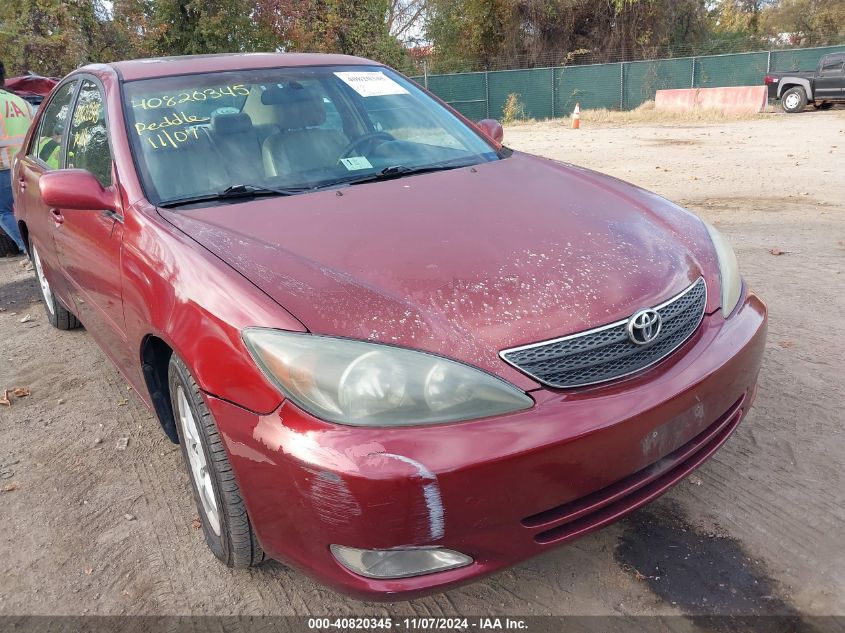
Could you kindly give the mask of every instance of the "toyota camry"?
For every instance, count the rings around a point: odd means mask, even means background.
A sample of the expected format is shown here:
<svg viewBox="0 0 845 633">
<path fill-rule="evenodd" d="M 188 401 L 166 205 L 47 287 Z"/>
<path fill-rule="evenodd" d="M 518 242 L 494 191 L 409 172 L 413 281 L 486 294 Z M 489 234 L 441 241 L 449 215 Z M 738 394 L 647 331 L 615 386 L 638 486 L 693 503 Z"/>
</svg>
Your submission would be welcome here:
<svg viewBox="0 0 845 633">
<path fill-rule="evenodd" d="M 357 597 L 396 599 L 447 588 L 535 556 L 612 522 L 659 496 L 710 457 L 735 430 L 753 402 L 766 331 L 766 307 L 742 280 L 732 248 L 713 226 L 655 194 L 590 170 L 513 151 L 502 144 L 502 127 L 492 119 L 474 123 L 394 70 L 362 58 L 305 54 L 247 54 L 129 61 L 83 67 L 60 81 L 40 109 L 14 167 L 15 210 L 51 324 L 62 330 L 83 325 L 159 420 L 163 432 L 181 447 L 208 547 L 226 566 L 247 568 L 271 556 Z"/>
</svg>

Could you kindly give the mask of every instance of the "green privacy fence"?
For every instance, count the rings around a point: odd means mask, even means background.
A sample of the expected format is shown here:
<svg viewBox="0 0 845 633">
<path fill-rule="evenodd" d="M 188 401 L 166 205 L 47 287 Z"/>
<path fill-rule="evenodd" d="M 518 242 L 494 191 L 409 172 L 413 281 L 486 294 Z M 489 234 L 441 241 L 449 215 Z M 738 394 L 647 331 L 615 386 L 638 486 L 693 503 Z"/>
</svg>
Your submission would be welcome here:
<svg viewBox="0 0 845 633">
<path fill-rule="evenodd" d="M 632 109 L 655 97 L 656 90 L 663 89 L 760 85 L 766 72 L 780 70 L 814 69 L 823 55 L 834 52 L 845 52 L 845 45 L 822 47 L 602 64 L 436 75 L 413 78 L 471 119 L 502 118 L 504 106 L 510 94 L 516 94 L 527 118 L 542 119 L 568 116 L 578 102 L 582 108 Z"/>
</svg>

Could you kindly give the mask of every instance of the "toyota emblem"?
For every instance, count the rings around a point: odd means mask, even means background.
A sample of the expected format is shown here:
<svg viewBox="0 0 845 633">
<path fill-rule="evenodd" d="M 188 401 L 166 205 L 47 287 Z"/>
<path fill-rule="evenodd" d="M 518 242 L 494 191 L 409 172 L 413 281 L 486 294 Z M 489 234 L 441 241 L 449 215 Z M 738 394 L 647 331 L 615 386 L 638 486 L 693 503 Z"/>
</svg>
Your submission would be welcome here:
<svg viewBox="0 0 845 633">
<path fill-rule="evenodd" d="M 655 309 L 643 309 L 638 311 L 628 320 L 627 327 L 627 333 L 629 338 L 634 344 L 642 346 L 652 343 L 656 339 L 660 332 L 662 320 L 660 315 Z"/>
</svg>

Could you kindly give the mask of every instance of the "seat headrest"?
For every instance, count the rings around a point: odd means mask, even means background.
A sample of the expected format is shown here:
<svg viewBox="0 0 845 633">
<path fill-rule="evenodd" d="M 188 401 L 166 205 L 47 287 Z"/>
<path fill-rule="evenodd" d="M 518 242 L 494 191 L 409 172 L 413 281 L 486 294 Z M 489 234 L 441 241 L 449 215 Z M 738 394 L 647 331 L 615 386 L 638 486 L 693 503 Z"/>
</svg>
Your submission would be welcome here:
<svg viewBox="0 0 845 633">
<path fill-rule="evenodd" d="M 213 115 L 211 124 L 214 133 L 224 135 L 243 133 L 251 130 L 253 126 L 251 118 L 245 113 L 220 113 Z"/>
<path fill-rule="evenodd" d="M 264 91 L 261 97 L 262 104 L 273 106 L 277 115 L 278 124 L 283 128 L 294 129 L 317 126 L 325 122 L 326 114 L 322 96 L 313 89 L 299 85 L 290 85 L 283 88 L 274 86 Z"/>
</svg>

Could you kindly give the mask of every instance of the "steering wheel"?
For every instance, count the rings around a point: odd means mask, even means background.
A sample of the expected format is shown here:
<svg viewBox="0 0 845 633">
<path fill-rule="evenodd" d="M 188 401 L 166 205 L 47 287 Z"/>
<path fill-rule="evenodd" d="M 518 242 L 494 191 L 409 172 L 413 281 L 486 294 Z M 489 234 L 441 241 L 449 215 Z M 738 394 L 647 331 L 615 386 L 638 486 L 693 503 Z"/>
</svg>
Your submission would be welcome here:
<svg viewBox="0 0 845 633">
<path fill-rule="evenodd" d="M 384 142 L 392 141 L 396 138 L 387 132 L 380 131 L 363 135 L 350 142 L 342 151 L 339 155 L 337 162 L 344 158 L 348 158 L 358 147 L 366 143 L 380 139 Z"/>
</svg>

